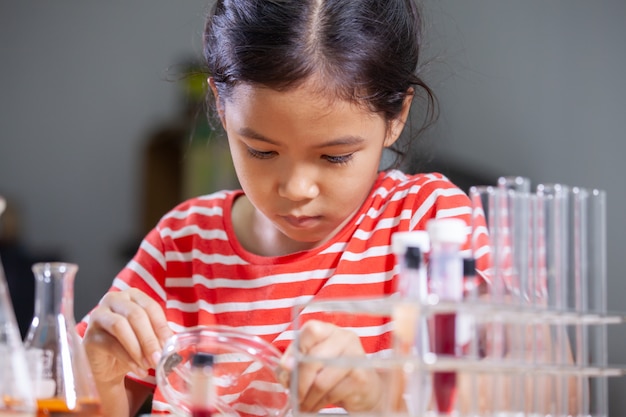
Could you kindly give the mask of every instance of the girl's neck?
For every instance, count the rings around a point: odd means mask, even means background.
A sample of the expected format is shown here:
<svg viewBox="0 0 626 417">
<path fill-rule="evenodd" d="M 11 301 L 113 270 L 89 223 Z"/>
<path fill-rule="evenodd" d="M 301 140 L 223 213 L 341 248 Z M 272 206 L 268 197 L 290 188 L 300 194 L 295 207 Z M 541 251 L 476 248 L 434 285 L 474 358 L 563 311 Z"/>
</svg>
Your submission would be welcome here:
<svg viewBox="0 0 626 417">
<path fill-rule="evenodd" d="M 287 255 L 312 249 L 318 246 L 321 242 L 300 242 L 290 239 L 277 229 L 273 223 L 253 206 L 244 194 L 233 201 L 231 217 L 235 234 L 241 246 L 246 250 L 256 255 L 269 257 L 273 257 Z"/>
</svg>

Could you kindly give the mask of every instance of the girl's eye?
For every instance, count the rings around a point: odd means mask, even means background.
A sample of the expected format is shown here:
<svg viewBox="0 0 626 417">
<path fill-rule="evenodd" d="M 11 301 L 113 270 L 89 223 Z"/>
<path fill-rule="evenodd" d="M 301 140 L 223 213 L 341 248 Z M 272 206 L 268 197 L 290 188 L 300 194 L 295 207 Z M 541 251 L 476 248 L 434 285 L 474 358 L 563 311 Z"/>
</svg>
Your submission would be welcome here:
<svg viewBox="0 0 626 417">
<path fill-rule="evenodd" d="M 277 153 L 273 151 L 259 151 L 248 147 L 247 150 L 249 155 L 253 157 L 253 158 L 262 159 L 268 159 L 272 157 Z"/>
<path fill-rule="evenodd" d="M 352 153 L 350 154 L 336 156 L 326 155 L 323 157 L 328 161 L 333 164 L 346 164 L 352 159 L 353 155 Z"/>
</svg>

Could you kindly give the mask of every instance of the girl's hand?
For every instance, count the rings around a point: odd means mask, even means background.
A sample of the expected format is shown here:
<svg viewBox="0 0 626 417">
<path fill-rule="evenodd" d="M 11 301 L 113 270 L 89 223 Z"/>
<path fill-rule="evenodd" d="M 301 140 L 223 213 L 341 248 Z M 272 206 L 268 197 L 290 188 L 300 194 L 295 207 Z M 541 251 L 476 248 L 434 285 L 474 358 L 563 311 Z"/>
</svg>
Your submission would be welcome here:
<svg viewBox="0 0 626 417">
<path fill-rule="evenodd" d="M 122 383 L 126 374 L 131 371 L 140 376 L 146 376 L 149 368 L 156 366 L 160 357 L 163 343 L 173 334 L 168 327 L 164 312 L 158 303 L 139 290 L 133 288 L 120 292 L 111 292 L 105 295 L 98 306 L 91 313 L 89 323 L 84 336 L 83 342 L 91 367 L 92 372 L 98 386 Z"/>
<path fill-rule="evenodd" d="M 300 410 L 306 412 L 316 412 L 330 404 L 341 407 L 349 411 L 363 411 L 376 409 L 379 405 L 381 394 L 381 381 L 379 376 L 373 368 L 365 368 L 326 366 L 318 362 L 299 363 L 297 387 Z M 299 349 L 303 355 L 326 358 L 333 358 L 341 356 L 359 356 L 364 357 L 365 353 L 358 337 L 355 333 L 325 322 L 312 320 L 305 323 L 300 330 L 299 341 Z M 293 366 L 294 344 L 292 343 L 287 349 L 283 357 L 283 364 L 289 371 Z M 284 381 L 288 385 L 290 381 Z"/>
</svg>

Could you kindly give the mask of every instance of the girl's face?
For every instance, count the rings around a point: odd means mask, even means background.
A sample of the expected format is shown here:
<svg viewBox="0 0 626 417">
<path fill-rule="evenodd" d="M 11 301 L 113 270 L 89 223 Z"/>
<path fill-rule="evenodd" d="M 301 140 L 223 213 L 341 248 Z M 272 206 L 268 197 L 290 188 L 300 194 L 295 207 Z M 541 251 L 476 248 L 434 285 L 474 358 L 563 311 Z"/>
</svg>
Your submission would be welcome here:
<svg viewBox="0 0 626 417">
<path fill-rule="evenodd" d="M 249 85 L 238 85 L 228 99 L 222 100 L 216 95 L 222 122 L 227 134 L 234 164 L 241 186 L 255 210 L 252 223 L 269 220 L 268 243 L 277 239 L 291 241 L 300 249 L 311 248 L 325 242 L 343 227 L 358 210 L 368 195 L 376 178 L 383 148 L 394 143 L 401 132 L 411 101 L 407 99 L 402 117 L 389 124 L 384 118 L 350 102 L 330 99 L 309 83 L 295 89 L 282 92 Z"/>
</svg>

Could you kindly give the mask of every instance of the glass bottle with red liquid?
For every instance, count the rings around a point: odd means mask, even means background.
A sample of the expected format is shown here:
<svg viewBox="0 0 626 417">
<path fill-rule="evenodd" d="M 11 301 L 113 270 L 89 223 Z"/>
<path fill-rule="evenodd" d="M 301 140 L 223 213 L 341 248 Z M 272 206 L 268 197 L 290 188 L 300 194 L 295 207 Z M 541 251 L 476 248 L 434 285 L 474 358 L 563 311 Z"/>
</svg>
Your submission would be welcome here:
<svg viewBox="0 0 626 417">
<path fill-rule="evenodd" d="M 34 385 L 37 403 L 38 417 L 91 417 L 101 415 L 100 402 L 85 351 L 77 334 L 73 308 L 74 296 L 74 281 L 78 268 L 75 264 L 59 262 L 53 263 L 38 263 L 31 267 L 36 279 L 34 317 L 24 342 L 31 367 L 31 372 L 36 378 Z"/>
<path fill-rule="evenodd" d="M 430 293 L 435 296 L 441 301 L 453 301 L 460 302 L 463 298 L 463 260 L 461 252 L 461 245 L 466 241 L 466 223 L 459 219 L 431 219 L 426 226 L 430 237 L 431 245 L 429 259 L 429 281 Z M 431 342 L 434 354 L 445 356 L 457 356 L 457 313 L 451 313 L 438 313 L 434 315 Z M 433 373 L 433 387 L 438 413 L 446 415 L 454 413 L 456 405 L 457 393 L 457 374 L 455 370 L 449 371 L 438 371 Z"/>
<path fill-rule="evenodd" d="M 213 355 L 208 353 L 198 352 L 193 357 L 191 363 L 190 400 L 190 411 L 191 417 L 211 417 L 217 413 L 215 405 L 215 390 L 213 376 L 213 365 L 214 359 Z"/>
</svg>

